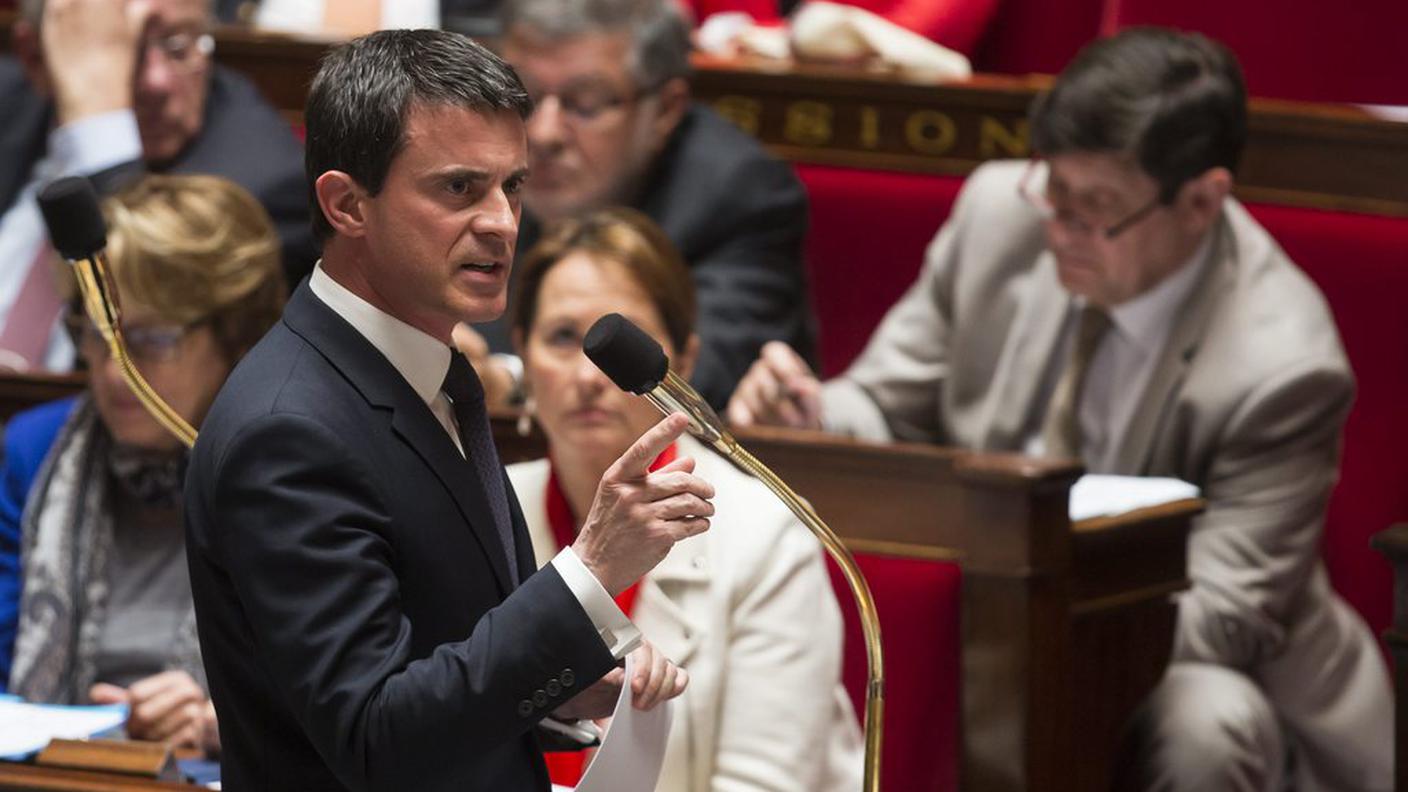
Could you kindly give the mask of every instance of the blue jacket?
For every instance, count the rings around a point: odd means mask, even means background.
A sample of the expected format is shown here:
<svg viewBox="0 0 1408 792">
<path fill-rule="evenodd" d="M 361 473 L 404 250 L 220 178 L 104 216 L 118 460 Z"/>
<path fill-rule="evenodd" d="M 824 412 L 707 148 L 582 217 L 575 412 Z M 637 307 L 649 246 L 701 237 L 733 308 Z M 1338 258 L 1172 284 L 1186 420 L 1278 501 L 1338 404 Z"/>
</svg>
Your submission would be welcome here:
<svg viewBox="0 0 1408 792">
<path fill-rule="evenodd" d="M 4 429 L 3 457 L 0 461 L 0 680 L 7 686 L 12 663 L 18 620 L 18 612 L 21 589 L 20 560 L 21 520 L 29 490 L 59 431 L 70 415 L 78 399 L 70 398 L 35 407 L 15 415 Z"/>
</svg>

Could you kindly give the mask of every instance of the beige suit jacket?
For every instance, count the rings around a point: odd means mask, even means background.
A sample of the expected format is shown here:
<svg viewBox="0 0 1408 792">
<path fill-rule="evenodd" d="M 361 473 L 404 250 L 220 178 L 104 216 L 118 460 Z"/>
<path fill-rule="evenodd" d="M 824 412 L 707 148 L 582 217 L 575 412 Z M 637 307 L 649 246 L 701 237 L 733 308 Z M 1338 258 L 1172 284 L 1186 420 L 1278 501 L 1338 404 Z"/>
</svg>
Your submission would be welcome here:
<svg viewBox="0 0 1408 792">
<path fill-rule="evenodd" d="M 1194 526 L 1189 549 L 1190 592 L 1181 599 L 1175 659 L 1216 663 L 1245 671 L 1262 686 L 1321 777 L 1337 788 L 1374 789 L 1390 765 L 1391 723 L 1387 674 L 1377 647 L 1361 620 L 1330 589 L 1318 554 L 1326 502 L 1337 476 L 1341 427 L 1353 399 L 1354 381 L 1327 306 L 1318 290 L 1239 204 L 1229 198 L 1214 231 L 1210 260 L 1171 328 L 1158 365 L 1118 446 L 1116 474 L 1178 477 L 1201 487 L 1210 507 Z M 920 278 L 887 315 L 851 369 L 823 389 L 827 428 L 873 438 L 935 442 L 989 450 L 1018 451 L 1046 409 L 1041 379 L 1058 347 L 1072 298 L 1060 286 L 1037 213 L 1017 194 L 1023 162 L 984 165 L 969 178 L 948 221 L 930 246 Z"/>
<path fill-rule="evenodd" d="M 861 787 L 863 748 L 857 717 L 840 680 L 842 623 L 818 542 L 767 489 L 688 437 L 682 439 L 678 451 L 697 460 L 695 474 L 715 485 L 715 512 L 709 532 L 681 541 L 642 582 L 631 618 L 647 638 L 690 673 L 689 687 L 677 702 L 658 792 L 851 792 Z M 546 515 L 547 460 L 510 465 L 508 473 L 521 503 L 539 566 L 546 564 L 559 551 Z"/>
</svg>

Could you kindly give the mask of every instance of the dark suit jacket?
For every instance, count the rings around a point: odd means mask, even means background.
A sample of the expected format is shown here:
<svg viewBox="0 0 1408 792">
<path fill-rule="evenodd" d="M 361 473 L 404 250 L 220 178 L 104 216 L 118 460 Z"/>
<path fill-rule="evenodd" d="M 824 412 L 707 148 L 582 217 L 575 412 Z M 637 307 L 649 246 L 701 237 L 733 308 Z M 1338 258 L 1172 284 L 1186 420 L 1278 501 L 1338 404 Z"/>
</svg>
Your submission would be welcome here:
<svg viewBox="0 0 1408 792">
<path fill-rule="evenodd" d="M 790 165 L 767 154 L 756 141 L 706 107 L 696 104 L 688 111 L 656 163 L 633 206 L 659 223 L 692 271 L 697 292 L 701 353 L 691 382 L 714 407 L 721 408 L 766 341 L 783 340 L 811 360 L 814 335 L 802 255 L 808 215 L 807 196 Z M 525 213 L 518 245 L 519 254 L 526 253 L 542 233 L 538 223 Z M 496 350 L 509 351 L 508 335 L 501 325 L 480 327 Z"/>
<path fill-rule="evenodd" d="M 133 160 L 92 176 L 95 184 L 103 192 L 112 192 L 147 171 L 210 174 L 225 177 L 243 186 L 261 201 L 273 219 L 282 243 L 284 268 L 291 288 L 311 271 L 319 251 L 311 231 L 307 190 L 303 173 L 302 148 L 288 125 L 244 77 L 217 66 L 212 73 L 202 130 L 173 162 L 156 166 Z M 34 165 L 44 155 L 53 114 L 52 105 L 32 91 L 17 61 L 0 57 L 0 118 L 5 119 L 0 135 L 0 213 L 9 207 L 30 177 Z"/>
<path fill-rule="evenodd" d="M 225 789 L 486 790 L 546 790 L 549 785 L 532 728 L 540 718 L 613 667 L 613 660 L 585 612 L 552 566 L 534 573 L 531 543 L 510 489 L 521 585 L 510 594 L 505 553 L 471 469 L 424 402 L 370 343 L 304 286 L 293 295 L 282 320 L 237 366 L 204 422 L 192 458 L 186 492 L 188 555 L 202 650 L 221 729 Z"/>
</svg>

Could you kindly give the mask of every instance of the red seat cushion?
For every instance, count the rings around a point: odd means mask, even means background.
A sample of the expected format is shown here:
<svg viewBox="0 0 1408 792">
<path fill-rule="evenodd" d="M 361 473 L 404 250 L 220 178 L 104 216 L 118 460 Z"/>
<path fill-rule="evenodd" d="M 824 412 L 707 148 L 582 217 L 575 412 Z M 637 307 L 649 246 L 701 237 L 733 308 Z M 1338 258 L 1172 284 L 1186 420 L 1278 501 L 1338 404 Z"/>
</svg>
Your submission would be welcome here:
<svg viewBox="0 0 1408 792">
<path fill-rule="evenodd" d="M 957 788 L 959 725 L 959 642 L 961 573 L 957 564 L 860 554 L 856 559 L 870 586 L 880 619 L 886 687 L 881 773 L 882 788 L 894 792 L 950 792 Z M 867 674 L 865 645 L 854 600 L 838 568 L 828 559 L 833 585 L 843 613 L 845 632 L 843 678 L 859 715 L 863 720 Z"/>
<path fill-rule="evenodd" d="M 1403 445 L 1408 436 L 1408 218 L 1392 218 L 1255 204 L 1248 209 L 1317 284 L 1329 302 L 1358 385 L 1357 398 L 1346 423 L 1340 480 L 1330 500 L 1322 552 L 1335 588 L 1364 616 L 1377 635 L 1389 625 L 1392 601 L 1392 577 L 1387 562 L 1367 547 L 1369 537 L 1394 522 L 1408 520 L 1408 454 Z"/>
</svg>

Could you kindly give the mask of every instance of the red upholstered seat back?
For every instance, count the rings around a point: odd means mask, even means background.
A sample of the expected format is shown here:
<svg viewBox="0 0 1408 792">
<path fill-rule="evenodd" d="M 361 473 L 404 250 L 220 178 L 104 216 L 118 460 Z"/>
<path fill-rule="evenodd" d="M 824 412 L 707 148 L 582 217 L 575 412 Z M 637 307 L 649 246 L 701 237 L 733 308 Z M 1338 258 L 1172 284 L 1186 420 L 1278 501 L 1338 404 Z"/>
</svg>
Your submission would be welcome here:
<svg viewBox="0 0 1408 792">
<path fill-rule="evenodd" d="M 1134 25 L 1155 24 L 1202 32 L 1226 44 L 1239 57 L 1251 96 L 1313 101 L 1408 104 L 1408 72 L 1403 63 L 1403 44 L 1408 38 L 1408 3 L 1403 0 L 1358 0 L 1350 4 L 1272 0 L 1181 0 L 1175 4 L 1166 0 L 1104 0 L 1107 32 Z"/>
<path fill-rule="evenodd" d="M 1335 588 L 1364 616 L 1377 635 L 1389 625 L 1392 600 L 1392 576 L 1386 561 L 1368 548 L 1368 538 L 1393 522 L 1408 520 L 1408 358 L 1408 218 L 1391 218 L 1254 204 L 1249 210 L 1317 284 L 1329 302 L 1358 385 L 1357 399 L 1346 424 L 1340 480 L 1329 505 L 1322 552 Z"/>
<path fill-rule="evenodd" d="M 957 788 L 959 729 L 959 647 L 961 574 L 957 564 L 861 554 L 857 559 L 873 593 L 880 618 L 886 677 L 885 724 L 881 771 L 882 788 L 888 792 L 951 792 Z M 832 580 L 845 622 L 845 647 L 843 677 L 859 716 L 863 718 L 867 675 L 865 645 L 854 600 L 837 567 L 828 559 Z"/>
<path fill-rule="evenodd" d="M 880 319 L 917 277 L 926 247 L 948 215 L 963 181 L 961 177 L 929 176 L 801 164 L 795 167 L 811 199 L 811 224 L 806 246 L 813 303 L 819 323 L 821 372 L 826 378 L 840 373 L 861 350 Z"/>
</svg>

